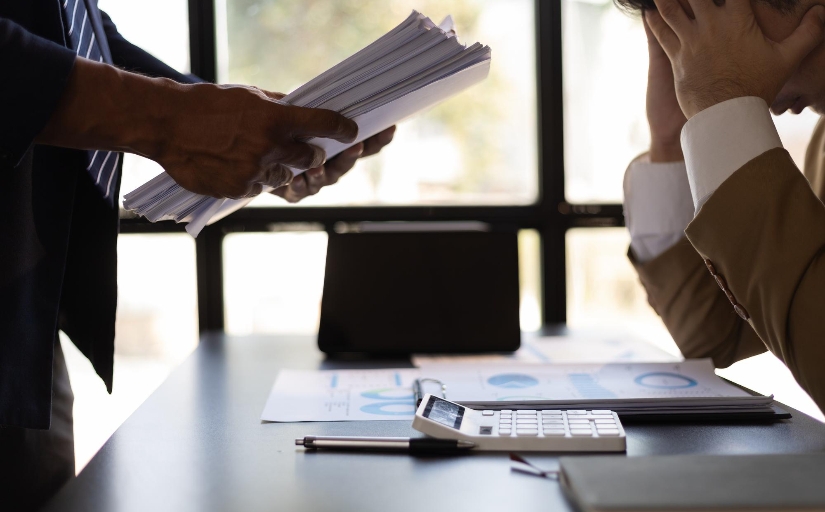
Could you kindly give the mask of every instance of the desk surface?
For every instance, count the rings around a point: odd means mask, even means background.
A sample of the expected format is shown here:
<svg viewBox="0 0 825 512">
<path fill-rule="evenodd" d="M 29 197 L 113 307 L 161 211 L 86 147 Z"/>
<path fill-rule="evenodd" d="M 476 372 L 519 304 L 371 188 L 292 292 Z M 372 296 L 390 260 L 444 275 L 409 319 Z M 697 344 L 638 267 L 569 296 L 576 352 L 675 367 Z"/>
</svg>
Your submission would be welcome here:
<svg viewBox="0 0 825 512">
<path fill-rule="evenodd" d="M 391 421 L 288 424 L 260 423 L 260 414 L 279 368 L 357 367 L 378 366 L 374 363 L 325 361 L 310 337 L 233 337 L 215 334 L 204 337 L 199 347 L 115 433 L 75 480 L 66 485 L 45 510 L 122 511 L 228 511 L 287 510 L 336 511 L 471 510 L 569 510 L 556 481 L 510 472 L 507 454 L 475 454 L 451 458 L 414 458 L 403 454 L 313 453 L 294 446 L 294 439 L 308 434 L 406 436 L 415 434 L 408 422 Z M 825 452 L 825 425 L 794 410 L 794 419 L 770 424 L 716 424 L 626 425 L 628 456 L 699 453 L 732 454 Z M 556 456 L 532 455 L 527 458 L 548 469 L 556 465 Z"/>
</svg>

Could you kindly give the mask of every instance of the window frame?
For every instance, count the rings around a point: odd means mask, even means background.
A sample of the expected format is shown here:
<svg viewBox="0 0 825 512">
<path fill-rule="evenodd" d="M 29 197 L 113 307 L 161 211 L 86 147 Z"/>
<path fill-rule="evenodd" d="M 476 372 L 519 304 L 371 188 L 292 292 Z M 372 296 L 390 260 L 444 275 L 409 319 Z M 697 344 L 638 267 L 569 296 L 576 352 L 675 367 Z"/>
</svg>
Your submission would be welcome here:
<svg viewBox="0 0 825 512">
<path fill-rule="evenodd" d="M 332 234 L 337 223 L 404 221 L 481 221 L 497 226 L 538 231 L 541 242 L 541 305 L 543 326 L 565 324 L 567 299 L 565 234 L 568 229 L 583 227 L 617 227 L 625 225 L 621 204 L 570 204 L 565 200 L 562 71 L 562 2 L 535 0 L 536 16 L 537 114 L 539 195 L 536 203 L 522 206 L 400 206 L 273 208 L 250 207 L 240 210 L 203 230 L 196 240 L 196 254 L 199 331 L 224 330 L 223 238 L 232 232 L 273 232 L 273 225 L 284 223 L 313 223 L 322 225 L 325 231 Z M 217 44 L 215 0 L 188 0 L 191 72 L 207 81 L 217 81 Z M 121 220 L 121 234 L 183 232 L 183 226 L 166 222 L 154 224 L 126 213 Z"/>
</svg>

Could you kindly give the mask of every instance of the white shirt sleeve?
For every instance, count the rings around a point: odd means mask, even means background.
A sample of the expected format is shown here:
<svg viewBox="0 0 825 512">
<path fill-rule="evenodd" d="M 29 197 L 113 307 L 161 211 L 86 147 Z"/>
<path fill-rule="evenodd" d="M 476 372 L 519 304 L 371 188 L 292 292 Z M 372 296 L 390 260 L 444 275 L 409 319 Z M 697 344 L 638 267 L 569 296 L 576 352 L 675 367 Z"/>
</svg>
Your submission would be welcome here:
<svg viewBox="0 0 825 512">
<path fill-rule="evenodd" d="M 632 162 L 625 173 L 624 182 L 624 209 L 625 219 L 631 238 L 631 249 L 636 259 L 642 263 L 652 260 L 677 243 L 684 236 L 684 231 L 694 215 L 694 208 L 684 162 L 660 163 L 651 163 L 645 154 Z"/>
<path fill-rule="evenodd" d="M 751 160 L 769 150 L 783 146 L 765 101 L 757 97 L 741 97 L 722 102 L 706 109 L 693 116 L 684 126 L 681 135 L 681 140 L 694 206 L 696 213 L 719 186 L 737 170 Z"/>
</svg>

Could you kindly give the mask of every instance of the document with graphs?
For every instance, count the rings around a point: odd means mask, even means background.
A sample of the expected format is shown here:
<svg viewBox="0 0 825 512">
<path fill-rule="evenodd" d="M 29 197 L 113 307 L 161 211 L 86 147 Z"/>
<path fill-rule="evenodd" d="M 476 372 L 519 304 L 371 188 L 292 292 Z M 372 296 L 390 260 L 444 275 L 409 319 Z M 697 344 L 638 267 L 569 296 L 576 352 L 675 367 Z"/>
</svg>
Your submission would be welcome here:
<svg viewBox="0 0 825 512">
<path fill-rule="evenodd" d="M 512 409 L 550 408 L 575 409 L 609 409 L 625 415 L 709 414 L 758 413 L 772 414 L 773 396 L 754 396 L 716 376 L 711 359 L 696 359 L 679 362 L 657 363 L 502 365 L 433 364 L 421 367 L 421 376 L 439 381 L 445 388 L 446 398 L 474 408 Z"/>
<path fill-rule="evenodd" d="M 422 390 L 476 409 L 603 409 L 615 411 L 624 417 L 720 416 L 733 419 L 738 415 L 776 417 L 772 396 L 754 396 L 716 376 L 711 359 L 663 363 L 561 364 L 431 364 L 417 368 L 368 370 L 284 370 L 279 373 L 262 414 L 261 420 L 283 422 L 314 421 L 412 420 L 416 409 L 412 384 L 415 379 L 422 379 Z"/>
<path fill-rule="evenodd" d="M 438 25 L 414 10 L 405 21 L 363 49 L 316 77 L 280 100 L 289 105 L 334 110 L 356 122 L 359 128 L 358 139 L 347 145 L 328 139 L 312 139 L 310 143 L 323 148 L 329 159 L 351 146 L 417 113 L 427 109 L 485 79 L 490 71 L 491 49 L 479 42 L 468 46 L 459 43 L 450 16 Z M 187 223 L 187 231 L 195 237 L 205 225 L 213 223 L 249 203 L 251 198 L 242 200 L 218 199 L 193 193 L 181 187 L 165 172 L 124 196 L 124 207 L 152 221 L 170 220 Z"/>
</svg>

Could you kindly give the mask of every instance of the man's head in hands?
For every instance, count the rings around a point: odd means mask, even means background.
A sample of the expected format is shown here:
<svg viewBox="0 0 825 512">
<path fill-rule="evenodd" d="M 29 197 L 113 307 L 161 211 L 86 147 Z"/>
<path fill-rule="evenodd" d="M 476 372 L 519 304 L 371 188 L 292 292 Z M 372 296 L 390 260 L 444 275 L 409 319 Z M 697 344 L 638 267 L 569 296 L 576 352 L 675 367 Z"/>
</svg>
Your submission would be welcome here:
<svg viewBox="0 0 825 512">
<path fill-rule="evenodd" d="M 809 106 L 818 113 L 825 113 L 825 20 L 825 0 L 613 0 L 619 7 L 627 11 L 643 12 L 651 28 L 673 63 L 679 102 L 688 117 L 716 103 L 736 97 L 752 95 L 762 97 L 776 114 L 790 110 L 797 113 Z"/>
</svg>

